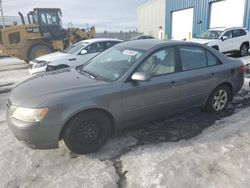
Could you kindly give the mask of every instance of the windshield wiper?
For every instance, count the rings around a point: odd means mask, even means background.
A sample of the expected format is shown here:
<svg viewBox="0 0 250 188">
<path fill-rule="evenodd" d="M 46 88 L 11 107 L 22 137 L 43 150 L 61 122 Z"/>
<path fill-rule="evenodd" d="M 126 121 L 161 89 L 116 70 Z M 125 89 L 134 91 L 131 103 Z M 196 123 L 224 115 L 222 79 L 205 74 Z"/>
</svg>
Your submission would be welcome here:
<svg viewBox="0 0 250 188">
<path fill-rule="evenodd" d="M 80 72 L 82 72 L 89 77 L 93 79 L 97 79 L 95 78 L 98 77 L 93 74 L 85 70 L 81 70 Z"/>
</svg>

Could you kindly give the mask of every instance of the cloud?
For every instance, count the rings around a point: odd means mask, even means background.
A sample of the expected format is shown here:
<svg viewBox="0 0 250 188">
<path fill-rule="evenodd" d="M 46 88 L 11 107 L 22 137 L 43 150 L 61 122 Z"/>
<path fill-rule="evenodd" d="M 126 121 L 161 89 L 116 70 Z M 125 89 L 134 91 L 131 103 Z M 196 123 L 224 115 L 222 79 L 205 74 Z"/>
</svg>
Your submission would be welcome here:
<svg viewBox="0 0 250 188">
<path fill-rule="evenodd" d="M 20 11 L 26 14 L 34 8 L 61 8 L 63 13 L 63 18 L 64 26 L 71 22 L 78 27 L 81 26 L 81 27 L 86 26 L 87 23 L 90 26 L 96 26 L 97 30 L 102 30 L 106 29 L 111 30 L 128 30 L 136 27 L 136 8 L 148 0 L 70 0 L 66 1 L 56 0 L 39 0 L 41 1 L 33 0 L 2 0 L 3 4 L 4 14 L 10 16 L 17 15 L 17 12 Z"/>
</svg>

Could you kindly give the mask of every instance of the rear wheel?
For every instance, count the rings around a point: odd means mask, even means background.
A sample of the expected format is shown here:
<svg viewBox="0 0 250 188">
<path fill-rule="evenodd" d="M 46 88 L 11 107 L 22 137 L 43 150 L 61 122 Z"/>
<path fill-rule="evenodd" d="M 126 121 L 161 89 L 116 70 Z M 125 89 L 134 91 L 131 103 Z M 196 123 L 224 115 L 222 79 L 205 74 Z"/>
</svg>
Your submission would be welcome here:
<svg viewBox="0 0 250 188">
<path fill-rule="evenodd" d="M 62 136 L 65 143 L 68 148 L 73 152 L 79 154 L 86 154 L 98 151 L 107 141 L 111 135 L 111 122 L 108 116 L 107 116 L 103 113 L 93 111 L 91 112 L 87 112 L 81 113 L 77 115 L 70 120 L 63 131 L 63 135 Z"/>
<path fill-rule="evenodd" d="M 232 93 L 229 87 L 225 85 L 224 85 L 217 88 L 216 88 L 210 96 L 207 102 L 206 109 L 210 112 L 217 113 L 225 110 L 227 107 L 232 97 Z"/>
<path fill-rule="evenodd" d="M 242 57 L 247 55 L 249 48 L 250 47 L 246 44 L 242 44 L 240 48 L 240 52 L 239 50 L 238 55 Z"/>
<path fill-rule="evenodd" d="M 32 60 L 38 57 L 48 54 L 52 52 L 52 49 L 46 45 L 44 44 L 39 44 L 32 46 L 30 50 L 29 51 L 28 57 L 30 61 L 31 60 Z"/>
</svg>

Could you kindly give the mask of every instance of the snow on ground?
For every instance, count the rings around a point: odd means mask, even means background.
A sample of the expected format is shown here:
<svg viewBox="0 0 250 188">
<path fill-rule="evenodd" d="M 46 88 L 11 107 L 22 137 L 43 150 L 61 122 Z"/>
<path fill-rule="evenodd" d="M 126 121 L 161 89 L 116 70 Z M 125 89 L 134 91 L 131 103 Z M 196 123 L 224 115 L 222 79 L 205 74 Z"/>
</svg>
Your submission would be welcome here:
<svg viewBox="0 0 250 188">
<path fill-rule="evenodd" d="M 110 140 L 107 145 L 98 152 L 93 154 L 80 156 L 70 153 L 63 143 L 60 143 L 60 148 L 55 150 L 32 150 L 24 146 L 14 138 L 5 121 L 5 104 L 9 94 L 8 91 L 13 87 L 15 83 L 28 77 L 27 65 L 22 62 L 15 59 L 8 58 L 0 59 L 0 170 L 1 174 L 0 179 L 0 188 L 33 187 L 105 187 L 109 188 L 116 187 L 231 187 L 249 187 L 250 183 L 250 117 L 250 107 L 246 108 L 250 100 L 250 94 L 245 92 L 237 97 L 233 108 L 237 108 L 232 112 L 233 116 L 221 117 L 213 116 L 208 114 L 193 112 L 189 112 L 181 117 L 171 119 L 166 123 L 174 126 L 185 125 L 184 132 L 195 127 L 202 127 L 203 133 L 194 138 L 197 133 L 192 134 L 193 139 L 185 140 L 180 136 L 180 142 L 169 142 L 179 140 L 176 136 L 180 130 L 166 130 L 166 126 L 158 126 L 151 128 L 126 130 Z M 174 134 L 166 140 L 162 139 L 168 131 Z M 145 138 L 147 145 L 143 145 Z M 151 136 L 156 132 L 155 138 Z"/>
<path fill-rule="evenodd" d="M 250 107 L 242 111 L 232 116 L 216 122 L 215 125 L 209 128 L 196 138 L 189 140 L 184 140 L 177 143 L 165 143 L 154 145 L 142 146 L 133 150 L 120 158 L 123 164 L 123 171 L 127 171 L 126 175 L 128 187 L 194 187 L 238 187 L 247 188 L 250 184 Z"/>
<path fill-rule="evenodd" d="M 102 158 L 108 157 L 109 153 L 100 151 L 101 156 L 95 155 L 76 156 L 70 153 L 62 143 L 60 149 L 43 151 L 32 150 L 24 146 L 14 138 L 5 121 L 5 104 L 9 94 L 0 92 L 0 136 L 1 140 L 0 145 L 0 170 L 1 174 L 0 179 L 0 187 L 6 187 L 10 188 L 23 187 L 104 187 L 111 188 L 117 186 L 118 176 L 115 171 L 115 169 L 111 161 L 99 160 Z M 12 59 L 12 61 L 1 59 L 0 62 L 0 69 L 5 71 L 0 71 L 1 84 L 5 82 L 15 83 L 19 80 L 22 80 L 28 76 L 27 69 L 23 69 L 21 68 L 27 66 L 18 61 Z M 7 65 L 5 64 L 15 62 L 15 67 L 9 70 L 6 70 Z M 110 146 L 108 144 L 106 147 L 111 154 L 115 155 Z M 126 147 L 126 142 L 124 142 L 120 145 Z M 119 143 L 115 148 L 119 151 Z M 4 61 L 3 65 L 2 66 L 2 61 Z"/>
</svg>

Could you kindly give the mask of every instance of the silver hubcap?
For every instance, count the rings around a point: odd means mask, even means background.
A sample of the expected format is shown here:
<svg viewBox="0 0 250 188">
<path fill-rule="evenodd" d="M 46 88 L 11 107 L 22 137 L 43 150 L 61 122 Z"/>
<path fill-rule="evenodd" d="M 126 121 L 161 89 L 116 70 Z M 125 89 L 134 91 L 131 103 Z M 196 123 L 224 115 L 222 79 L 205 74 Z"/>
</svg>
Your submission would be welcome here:
<svg viewBox="0 0 250 188">
<path fill-rule="evenodd" d="M 225 107 L 227 103 L 228 97 L 227 91 L 223 89 L 219 89 L 221 90 L 218 90 L 215 96 L 214 95 L 213 106 L 214 110 L 218 112 L 219 111 L 223 110 Z"/>
</svg>

